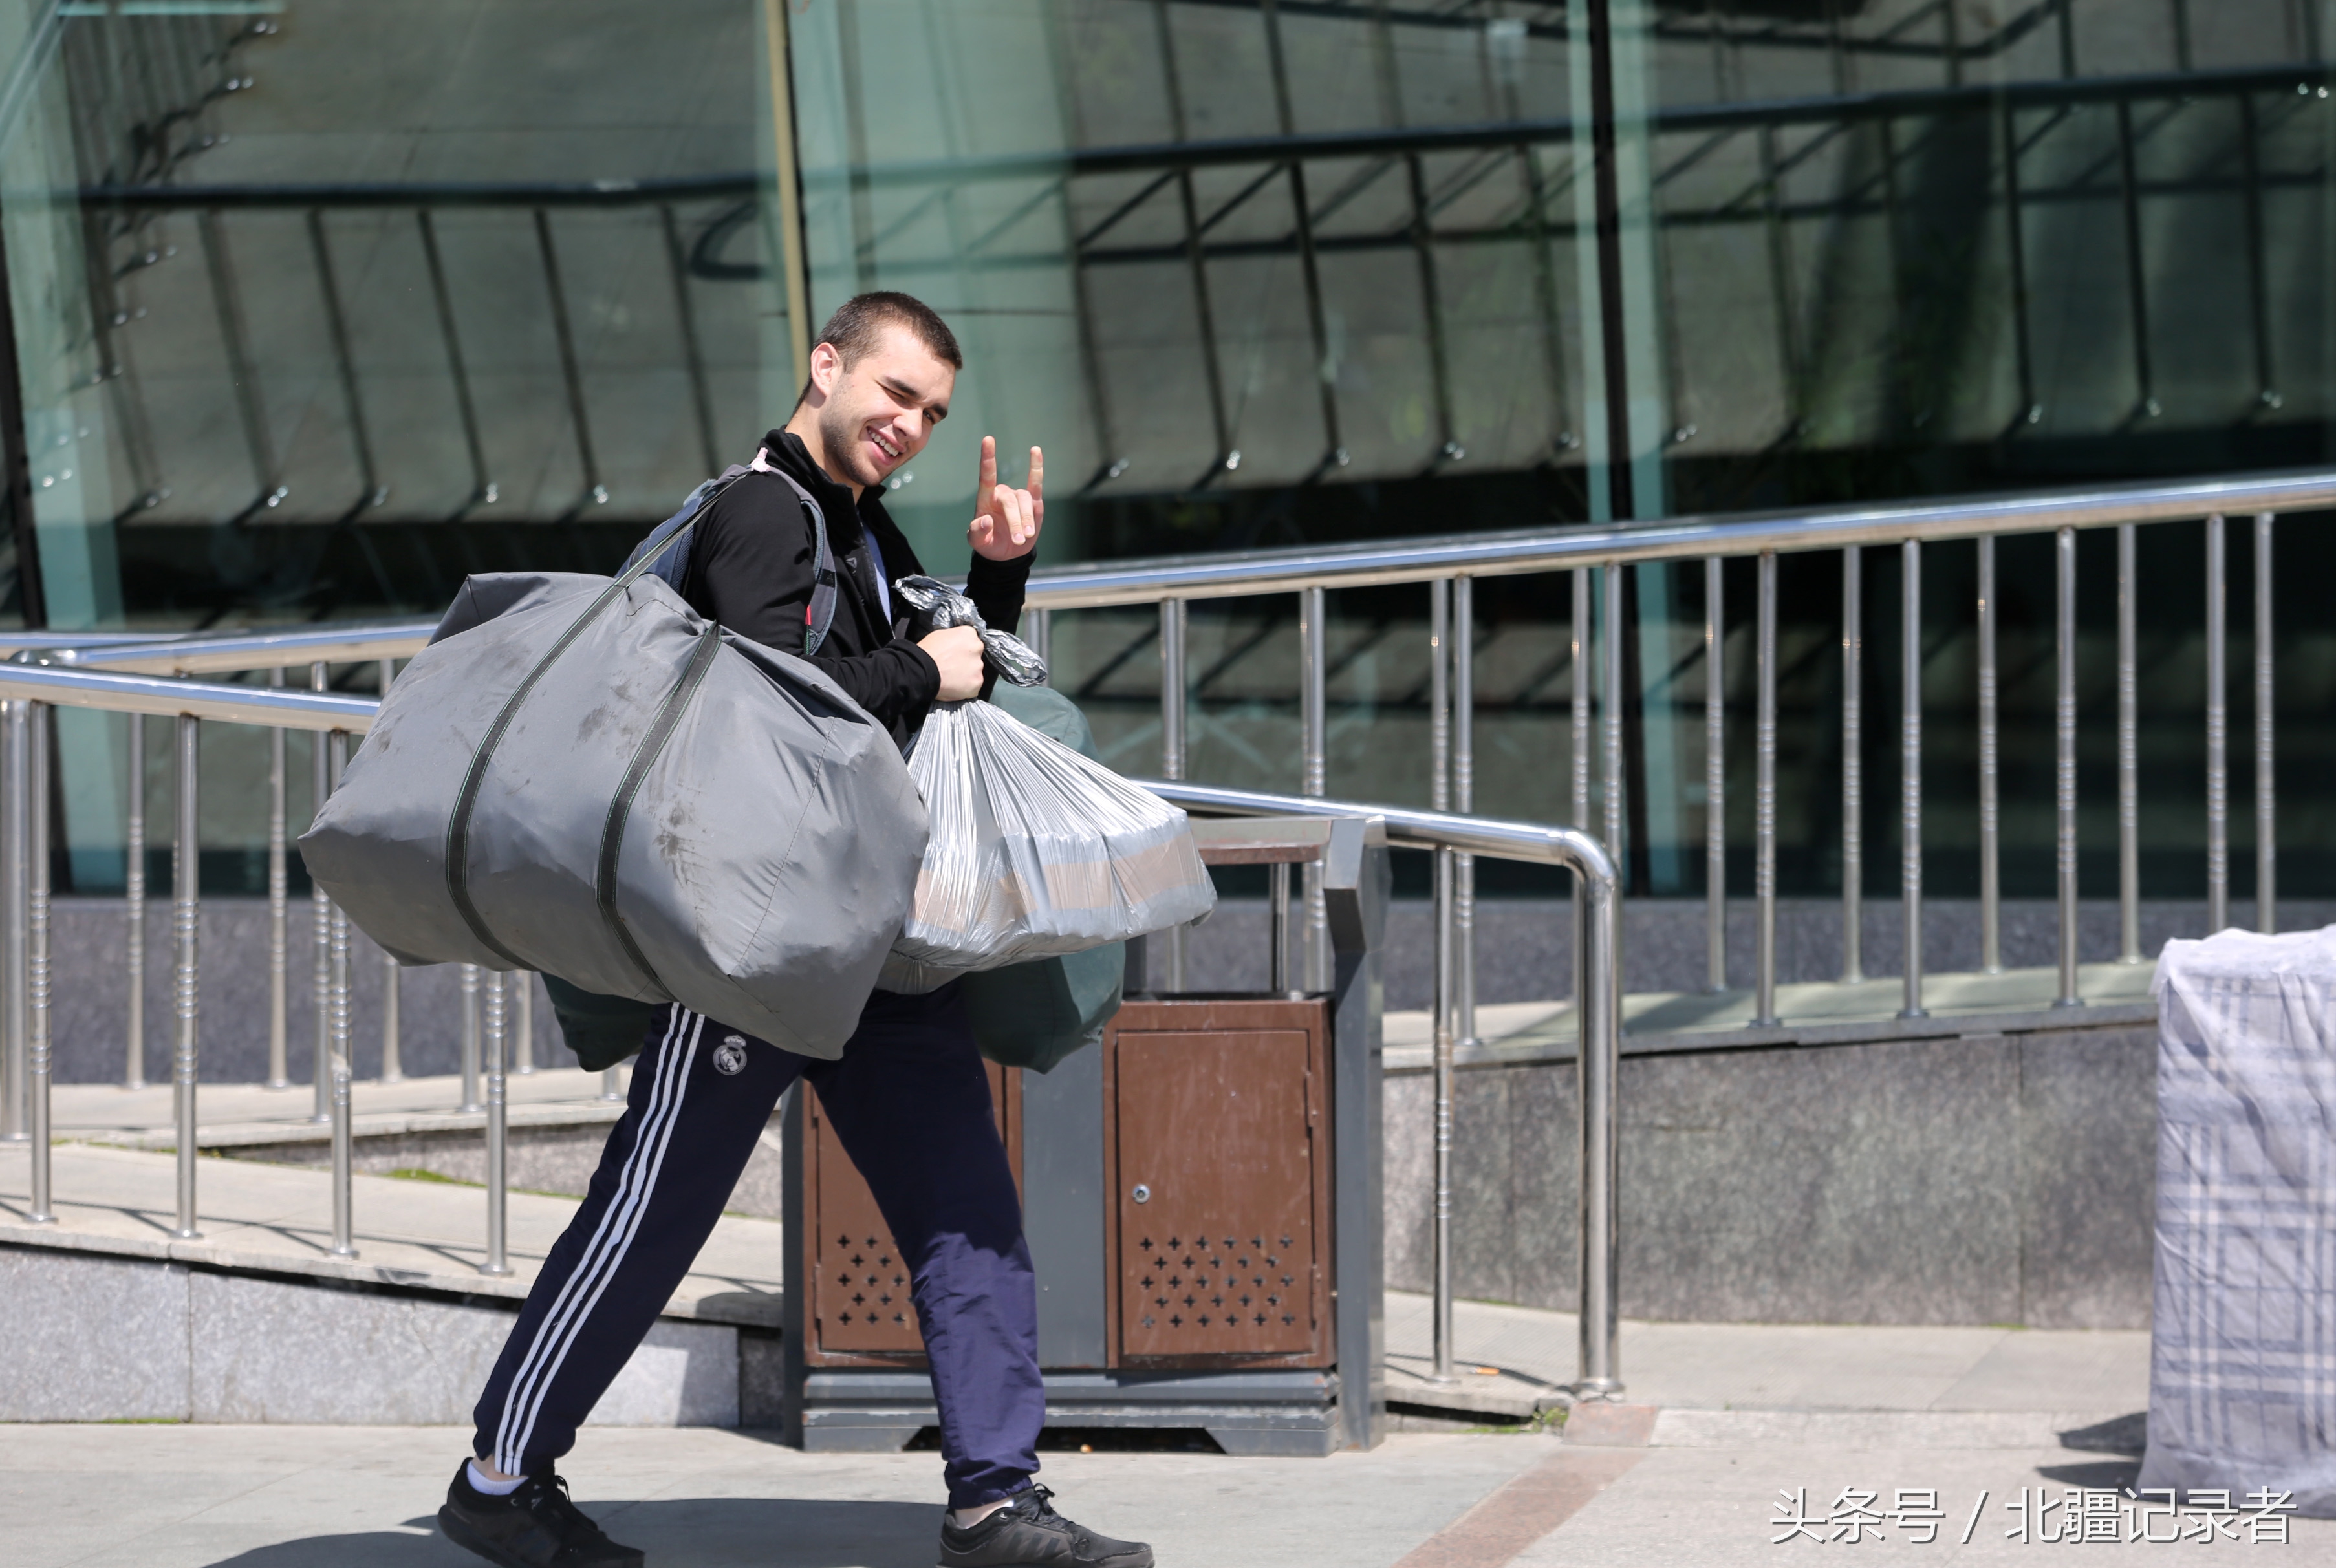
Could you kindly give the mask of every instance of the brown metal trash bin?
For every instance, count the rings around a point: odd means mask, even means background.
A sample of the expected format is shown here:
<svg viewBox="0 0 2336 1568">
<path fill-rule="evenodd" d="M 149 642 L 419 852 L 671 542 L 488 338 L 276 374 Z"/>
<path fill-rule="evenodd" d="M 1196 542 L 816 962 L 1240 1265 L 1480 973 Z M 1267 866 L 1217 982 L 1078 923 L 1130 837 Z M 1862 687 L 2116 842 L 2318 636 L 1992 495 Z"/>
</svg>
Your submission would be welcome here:
<svg viewBox="0 0 2336 1568">
<path fill-rule="evenodd" d="M 1233 1454 L 1318 1455 L 1378 1443 L 1385 1421 L 1378 948 L 1389 885 L 1384 829 L 1376 818 L 1323 818 L 1193 824 L 1208 861 L 1303 866 L 1323 887 L 1332 984 L 1327 992 L 1231 996 L 1131 994 L 1096 1049 L 1079 1050 L 1046 1075 L 991 1068 L 1002 1133 L 1024 1198 L 1025 1229 L 1037 1276 L 1039 1346 L 1051 1427 L 1201 1429 Z M 897 1256 L 866 1188 L 799 1087 L 784 1111 L 787 1251 L 784 1329 L 788 1440 L 818 1451 L 897 1451 L 938 1418 Z"/>
</svg>

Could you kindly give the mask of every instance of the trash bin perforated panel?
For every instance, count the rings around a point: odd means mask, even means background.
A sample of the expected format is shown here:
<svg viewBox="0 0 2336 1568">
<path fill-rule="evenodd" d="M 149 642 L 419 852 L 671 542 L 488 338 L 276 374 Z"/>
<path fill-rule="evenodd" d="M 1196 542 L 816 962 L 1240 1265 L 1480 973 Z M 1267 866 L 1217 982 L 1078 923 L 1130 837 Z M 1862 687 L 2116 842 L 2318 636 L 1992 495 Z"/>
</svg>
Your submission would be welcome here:
<svg viewBox="0 0 2336 1568">
<path fill-rule="evenodd" d="M 923 1364 L 923 1341 L 911 1300 L 910 1272 L 868 1187 L 818 1105 L 816 1093 L 804 1085 L 798 1129 L 807 1137 L 806 1213 L 812 1217 L 807 1272 L 812 1281 L 812 1332 L 804 1351 L 811 1364 L 852 1364 L 878 1357 L 886 1365 Z M 1019 1188 L 1019 1072 L 987 1063 L 995 1115 Z"/>
<path fill-rule="evenodd" d="M 1328 1133 L 1323 1122 L 1325 1012 L 1319 1001 L 1162 1001 L 1128 1003 L 1106 1037 L 1105 1095 L 1115 1195 L 1110 1207 L 1117 1354 L 1123 1365 L 1308 1364 L 1322 1356 L 1328 1340 Z"/>
</svg>

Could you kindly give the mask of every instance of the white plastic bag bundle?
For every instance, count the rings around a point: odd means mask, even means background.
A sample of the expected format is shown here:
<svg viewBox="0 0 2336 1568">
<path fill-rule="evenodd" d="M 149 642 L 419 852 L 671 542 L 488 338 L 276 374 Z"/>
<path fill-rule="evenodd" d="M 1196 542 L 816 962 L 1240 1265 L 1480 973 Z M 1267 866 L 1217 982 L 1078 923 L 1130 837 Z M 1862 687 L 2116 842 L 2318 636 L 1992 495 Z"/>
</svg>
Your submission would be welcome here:
<svg viewBox="0 0 2336 1568">
<path fill-rule="evenodd" d="M 959 974 L 1069 954 L 1198 920 L 1214 906 L 1214 891 L 1183 812 L 983 701 L 936 705 L 908 758 L 910 772 L 927 804 L 930 832 L 910 915 L 884 968 L 879 989 L 914 994 L 932 990 Z"/>
</svg>

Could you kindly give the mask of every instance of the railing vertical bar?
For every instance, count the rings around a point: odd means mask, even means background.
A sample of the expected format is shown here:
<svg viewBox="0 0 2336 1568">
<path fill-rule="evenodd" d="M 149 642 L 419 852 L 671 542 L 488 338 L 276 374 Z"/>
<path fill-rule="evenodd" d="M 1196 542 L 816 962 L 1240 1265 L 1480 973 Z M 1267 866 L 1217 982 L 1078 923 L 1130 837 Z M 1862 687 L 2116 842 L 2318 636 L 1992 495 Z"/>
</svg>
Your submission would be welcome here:
<svg viewBox="0 0 2336 1568">
<path fill-rule="evenodd" d="M 1290 866 L 1286 862 L 1275 862 L 1269 869 L 1269 989 L 1275 993 L 1288 993 L 1290 989 L 1291 969 L 1290 962 Z"/>
<path fill-rule="evenodd" d="M 1923 1003 L 1922 940 L 1921 735 L 1922 730 L 1921 544 L 1912 539 L 1902 543 L 1901 705 L 1902 781 L 1901 864 L 1903 929 L 1903 1004 L 1899 1017 L 1913 1018 L 1927 1017 Z"/>
<path fill-rule="evenodd" d="M 2077 746 L 2077 539 L 2074 528 L 2062 528 L 2056 532 L 2056 863 L 2058 878 L 2059 990 L 2054 1006 L 2065 1008 L 2082 1006 L 2079 987 Z"/>
<path fill-rule="evenodd" d="M 2225 551 L 2224 519 L 2218 513 L 2205 519 L 2206 612 L 2205 618 L 2206 833 L 2208 931 L 2217 933 L 2229 926 L 2229 879 Z"/>
<path fill-rule="evenodd" d="M 1617 1399 L 1622 1391 L 1619 1365 L 1619 1119 L 1617 1096 L 1622 991 L 1620 881 L 1611 869 L 1603 878 L 1577 875 L 1575 951 L 1583 956 L 1577 1001 L 1581 1025 L 1577 1080 L 1580 1112 L 1580 1251 L 1578 1378 L 1572 1390 L 1577 1399 Z"/>
<path fill-rule="evenodd" d="M 485 1154 L 487 1206 L 486 1227 L 486 1257 L 479 1271 L 482 1275 L 498 1276 L 511 1273 L 507 1260 L 507 1041 L 504 975 L 488 973 L 483 995 L 486 1093 Z M 511 976 L 524 989 L 530 977 L 521 971 Z"/>
<path fill-rule="evenodd" d="M 146 894 L 145 748 L 144 714 L 127 715 L 125 848 L 125 1089 L 145 1087 L 144 923 Z M 271 1078 L 280 1076 L 280 1060 L 271 1034 Z M 280 751 L 276 756 L 274 778 L 281 780 Z"/>
<path fill-rule="evenodd" d="M 29 806 L 22 701 L 0 702 L 0 883 L 5 883 L 5 894 L 0 896 L 0 1142 L 24 1142 L 28 1138 L 26 1109 L 28 1033 Z"/>
<path fill-rule="evenodd" d="M 268 885 L 269 991 L 269 1057 L 267 1086 L 275 1089 L 289 1089 L 288 1065 L 288 956 L 287 952 L 288 863 L 287 803 L 287 735 L 280 726 L 269 729 L 269 793 Z M 268 685 L 278 690 L 286 686 L 286 674 L 281 665 L 268 671 Z M 141 716 L 132 716 L 134 735 Z"/>
<path fill-rule="evenodd" d="M 402 968 L 394 957 L 383 953 L 383 998 L 380 1082 L 385 1085 L 404 1082 L 402 1060 Z M 378 661 L 378 685 L 382 699 L 385 700 L 395 677 L 395 659 L 386 657 Z"/>
<path fill-rule="evenodd" d="M 1453 1327 L 1453 1234 L 1454 1044 L 1452 1019 L 1454 997 L 1453 851 L 1440 846 L 1434 852 L 1435 930 L 1433 936 L 1434 995 L 1431 1014 L 1434 1062 L 1433 1347 L 1433 1381 L 1455 1381 Z"/>
<path fill-rule="evenodd" d="M 351 924 L 346 912 L 336 904 L 330 911 L 330 985 L 332 1042 L 332 1255 L 351 1259 L 358 1255 L 353 1234 L 353 1185 L 351 948 Z M 335 731 L 323 738 L 328 759 L 328 784 L 336 790 L 346 767 L 349 740 L 346 732 Z"/>
<path fill-rule="evenodd" d="M 1437 578 L 1427 582 L 1429 593 L 1429 794 L 1431 809 L 1443 813 L 1451 809 L 1451 741 L 1449 657 L 1450 646 L 1450 579 Z"/>
<path fill-rule="evenodd" d="M 1473 579 L 1463 576 L 1453 579 L 1450 666 L 1452 685 L 1452 770 L 1454 809 L 1465 816 L 1474 811 L 1474 638 Z M 1455 851 L 1454 866 L 1455 975 L 1453 1007 L 1455 1039 L 1463 1044 L 1476 1043 L 1474 855 Z"/>
<path fill-rule="evenodd" d="M 2254 528 L 2254 623 L 2253 653 L 2255 732 L 2256 924 L 2260 933 L 2272 934 L 2276 930 L 2276 872 L 2273 535 L 2273 516 L 2267 512 L 2256 515 Z"/>
<path fill-rule="evenodd" d="M 1027 616 L 1023 639 L 1042 662 L 1049 665 L 1051 677 L 1051 623 L 1053 611 L 1042 608 L 1030 610 Z"/>
<path fill-rule="evenodd" d="M 459 966 L 460 1002 L 460 1102 L 457 1110 L 465 1113 L 482 1111 L 481 1088 L 481 990 L 484 970 L 477 964 L 464 963 Z"/>
<path fill-rule="evenodd" d="M 1299 592 L 1301 795 L 1320 799 L 1327 794 L 1327 593 L 1321 587 L 1309 587 Z M 1304 870 L 1306 989 L 1326 991 L 1331 981 L 1325 893 L 1320 866 L 1309 863 Z"/>
<path fill-rule="evenodd" d="M 1570 673 L 1570 823 L 1582 832 L 1594 833 L 1591 813 L 1591 777 L 1592 662 L 1591 593 L 1588 569 L 1571 570 Z M 1578 875 L 1573 880 L 1574 950 L 1573 996 L 1581 1030 L 1588 1030 L 1586 954 L 1581 936 L 1589 917 L 1584 879 Z M 1586 1035 L 1577 1050 L 1587 1050 Z"/>
<path fill-rule="evenodd" d="M 1754 847 L 1756 913 L 1756 992 L 1753 1024 L 1771 1027 L 1779 1022 L 1776 1008 L 1776 794 L 1777 653 L 1776 556 L 1772 550 L 1758 555 L 1756 593 L 1756 697 Z"/>
<path fill-rule="evenodd" d="M 1727 933 L 1725 696 L 1724 643 L 1725 636 L 1723 559 L 1716 556 L 1705 560 L 1705 744 L 1707 896 L 1706 908 L 1707 989 L 1713 993 L 1726 990 L 1728 983 Z"/>
<path fill-rule="evenodd" d="M 314 1019 L 312 1080 L 314 1104 L 310 1120 L 319 1125 L 331 1123 L 331 904 L 325 888 L 312 878 L 311 895 L 312 956 L 310 968 Z M 310 735 L 312 801 L 312 813 L 321 813 L 331 790 L 328 747 L 322 735 Z M 320 660 L 310 665 L 310 689 L 322 693 L 329 688 L 329 666 Z"/>
<path fill-rule="evenodd" d="M 1863 982 L 1863 573 L 1862 549 L 1853 546 L 1842 550 L 1842 824 L 1841 829 L 1843 950 L 1841 981 L 1852 984 Z"/>
<path fill-rule="evenodd" d="M 183 714 L 176 718 L 175 771 L 176 781 L 172 921 L 175 950 L 173 970 L 174 1031 L 172 1073 L 176 1129 L 177 1214 L 172 1234 L 179 1239 L 199 1238 L 196 1216 L 200 931 L 199 762 L 200 720 Z"/>
<path fill-rule="evenodd" d="M 50 1088 L 53 1071 L 53 1027 L 50 966 L 49 773 L 49 714 L 45 704 L 19 704 L 24 715 L 24 790 L 27 805 L 25 825 L 28 1041 L 26 1082 L 28 1133 L 31 1156 L 29 1223 L 54 1223 Z"/>
<path fill-rule="evenodd" d="M 1627 567 L 1612 563 L 1603 566 L 1603 638 L 1601 678 L 1601 781 L 1603 788 L 1603 841 L 1619 871 L 1625 863 L 1626 784 L 1623 724 L 1625 650 L 1623 601 Z M 1619 881 L 1616 893 L 1619 943 L 1621 890 Z"/>
<path fill-rule="evenodd" d="M 1977 540 L 1977 649 L 1981 926 L 1981 969 L 1983 973 L 2000 974 L 2000 750 L 1998 649 L 1999 597 L 1996 589 L 1995 540 L 1990 535 Z"/>
<path fill-rule="evenodd" d="M 2125 523 L 2117 528 L 2118 575 L 2117 672 L 2119 861 L 2119 963 L 2130 965 L 2141 962 L 2139 923 L 2139 849 L 2136 598 L 2137 589 L 2136 527 Z"/>
<path fill-rule="evenodd" d="M 534 1057 L 533 1004 L 536 975 L 529 971 L 516 971 L 513 979 L 514 989 L 511 1028 L 511 1071 L 520 1076 L 530 1076 L 537 1070 Z"/>
<path fill-rule="evenodd" d="M 1171 780 L 1183 780 L 1187 760 L 1186 718 L 1188 696 L 1187 610 L 1183 600 L 1168 599 L 1159 603 L 1161 665 L 1160 710 L 1163 776 Z M 1181 925 L 1166 932 L 1166 989 L 1172 993 L 1183 991 L 1186 980 L 1187 931 Z"/>
</svg>

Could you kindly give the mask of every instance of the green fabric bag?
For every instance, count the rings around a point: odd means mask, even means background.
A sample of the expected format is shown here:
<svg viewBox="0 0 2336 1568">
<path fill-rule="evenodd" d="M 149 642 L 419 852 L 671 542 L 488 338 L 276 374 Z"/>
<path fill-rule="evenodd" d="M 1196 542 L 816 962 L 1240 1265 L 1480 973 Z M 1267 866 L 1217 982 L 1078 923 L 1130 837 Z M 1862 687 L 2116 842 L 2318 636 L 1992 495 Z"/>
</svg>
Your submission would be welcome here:
<svg viewBox="0 0 2336 1568">
<path fill-rule="evenodd" d="M 1125 966 L 1125 943 L 1112 943 L 1079 953 L 968 974 L 959 986 L 978 1047 L 985 1057 L 1001 1065 L 1046 1072 L 1084 1046 L 1100 1043 L 1103 1029 L 1120 1007 Z M 989 700 L 1014 718 L 1094 760 L 1098 755 L 1085 716 L 1070 699 L 1049 687 L 1018 687 L 998 681 Z"/>
<path fill-rule="evenodd" d="M 588 991 L 547 973 L 542 978 L 562 1036 L 584 1069 L 599 1073 L 615 1066 L 641 1050 L 647 1032 L 665 1010 L 664 1005 Z"/>
<path fill-rule="evenodd" d="M 966 975 L 961 981 L 964 1000 L 980 1052 L 1001 1065 L 1046 1072 L 1085 1045 L 1100 1043 L 1103 1028 L 1120 1007 L 1125 964 L 1125 944 L 1114 942 L 1088 951 Z M 664 1005 L 593 993 L 547 974 L 544 983 L 563 1037 L 584 1070 L 603 1071 L 638 1053 Z M 1093 759 L 1097 755 L 1085 715 L 1066 696 L 1047 687 L 1021 687 L 1000 683 L 990 700 L 1019 721 Z"/>
</svg>

